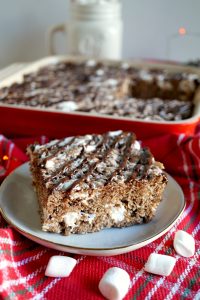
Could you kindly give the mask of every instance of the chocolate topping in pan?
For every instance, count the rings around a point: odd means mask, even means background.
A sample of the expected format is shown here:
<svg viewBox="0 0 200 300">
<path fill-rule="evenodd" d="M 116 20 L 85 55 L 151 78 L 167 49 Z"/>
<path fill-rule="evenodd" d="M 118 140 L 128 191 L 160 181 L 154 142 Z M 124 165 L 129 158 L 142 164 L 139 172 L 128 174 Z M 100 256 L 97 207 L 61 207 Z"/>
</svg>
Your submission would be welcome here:
<svg viewBox="0 0 200 300">
<path fill-rule="evenodd" d="M 42 68 L 37 72 L 25 75 L 22 83 L 16 83 L 8 87 L 0 89 L 0 103 L 15 105 L 19 105 L 50 109 L 55 109 L 68 112 L 75 111 L 94 113 L 149 120 L 156 120 L 167 121 L 182 120 L 191 117 L 193 109 L 193 100 L 195 92 L 199 84 L 198 76 L 194 74 L 178 73 L 170 73 L 163 70 L 144 70 L 136 69 L 130 66 L 109 66 L 102 63 L 96 63 L 92 64 L 88 62 L 81 63 L 60 63 L 47 66 Z"/>
</svg>

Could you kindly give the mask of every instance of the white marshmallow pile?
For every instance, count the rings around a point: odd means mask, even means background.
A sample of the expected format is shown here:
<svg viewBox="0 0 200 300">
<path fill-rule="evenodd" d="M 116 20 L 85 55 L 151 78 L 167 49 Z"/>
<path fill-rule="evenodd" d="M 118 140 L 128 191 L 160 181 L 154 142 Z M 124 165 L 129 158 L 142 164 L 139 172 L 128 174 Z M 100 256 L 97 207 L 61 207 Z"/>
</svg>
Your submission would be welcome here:
<svg viewBox="0 0 200 300">
<path fill-rule="evenodd" d="M 169 276 L 172 271 L 175 265 L 176 261 L 177 260 L 173 257 L 166 255 L 159 254 L 155 253 L 152 253 L 149 257 L 144 267 L 145 271 L 155 274 L 163 276 Z"/>
<path fill-rule="evenodd" d="M 144 267 L 145 271 L 155 274 L 164 276 L 168 276 L 172 271 L 175 265 L 176 261 L 176 259 L 170 256 L 153 253 L 149 256 L 149 257 L 147 262 Z M 194 255 L 195 251 L 195 241 L 193 237 L 189 234 L 186 232 L 182 230 L 178 230 L 175 234 L 173 245 L 176 252 L 180 255 L 186 257 L 190 257 Z"/>
<path fill-rule="evenodd" d="M 106 299 L 111 300 L 122 300 L 127 293 L 130 285 L 130 278 L 128 273 L 124 270 L 117 267 L 113 267 L 108 269 L 102 277 L 99 283 L 99 289 L 101 293 Z M 145 265 L 144 270 L 157 275 L 166 276 L 170 275 L 174 267 L 176 262 L 175 258 L 171 256 L 154 253 L 151 253 Z M 70 257 L 56 255 L 58 256 L 52 256 L 49 261 L 45 273 L 46 276 L 55 277 L 68 277 L 71 273 L 75 266 L 77 262 L 76 260 Z M 195 251 L 195 240 L 191 235 L 186 232 L 182 230 L 178 230 L 175 235 L 173 243 L 176 252 L 180 255 L 186 257 L 190 257 L 194 255 Z"/>
<path fill-rule="evenodd" d="M 182 230 L 178 230 L 175 234 L 173 245 L 177 253 L 182 256 L 186 257 L 190 257 L 194 255 L 195 251 L 195 241 L 193 237 L 191 237 L 193 236 Z"/>
<path fill-rule="evenodd" d="M 72 271 L 75 266 L 77 262 L 76 260 L 70 257 L 65 256 L 61 256 L 55 255 L 56 256 L 52 256 L 49 261 L 45 272 L 45 275 L 51 277 L 68 277 Z"/>
<path fill-rule="evenodd" d="M 106 299 L 113 300 L 119 300 L 123 299 L 127 292 L 130 284 L 130 278 L 128 273 L 124 270 L 120 268 L 116 267 L 112 267 L 106 271 L 99 283 L 99 289 L 102 294 Z"/>
</svg>

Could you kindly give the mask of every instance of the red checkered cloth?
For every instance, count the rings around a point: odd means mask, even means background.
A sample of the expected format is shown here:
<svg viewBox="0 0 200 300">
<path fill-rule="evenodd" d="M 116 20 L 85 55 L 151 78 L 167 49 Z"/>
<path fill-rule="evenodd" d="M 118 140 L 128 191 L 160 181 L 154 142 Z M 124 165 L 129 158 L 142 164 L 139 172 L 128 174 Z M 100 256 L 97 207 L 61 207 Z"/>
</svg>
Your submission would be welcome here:
<svg viewBox="0 0 200 300">
<path fill-rule="evenodd" d="M 173 227 L 162 237 L 142 248 L 122 255 L 107 257 L 94 257 L 64 253 L 46 248 L 31 241 L 17 232 L 1 218 L 0 229 L 0 294 L 3 299 L 18 299 L 87 300 L 93 300 L 104 299 L 98 290 L 98 284 L 104 272 L 110 267 L 117 266 L 127 271 L 131 279 L 131 286 L 125 299 L 196 299 L 200 299 L 200 204 L 200 133 L 193 136 L 177 135 L 167 135 L 144 141 L 151 149 L 157 159 L 165 164 L 166 171 L 174 177 L 183 188 L 187 204 L 183 215 Z M 25 153 L 26 145 L 33 142 L 32 138 L 11 141 L 0 135 L 0 156 L 1 160 L 0 173 L 1 179 L 7 175 L 13 169 L 27 160 Z M 51 256 L 61 254 L 72 256 L 79 261 L 69 278 L 55 278 L 45 277 L 44 272 L 48 261 Z M 153 252 L 170 255 L 176 258 L 176 264 L 170 276 L 165 277 L 149 274 L 144 271 L 144 265 L 148 257 Z M 183 229 L 194 236 L 196 243 L 195 255 L 189 259 L 177 255 L 173 247 L 173 238 L 177 229 Z M 44 143 L 46 139 L 42 137 L 37 140 Z"/>
</svg>

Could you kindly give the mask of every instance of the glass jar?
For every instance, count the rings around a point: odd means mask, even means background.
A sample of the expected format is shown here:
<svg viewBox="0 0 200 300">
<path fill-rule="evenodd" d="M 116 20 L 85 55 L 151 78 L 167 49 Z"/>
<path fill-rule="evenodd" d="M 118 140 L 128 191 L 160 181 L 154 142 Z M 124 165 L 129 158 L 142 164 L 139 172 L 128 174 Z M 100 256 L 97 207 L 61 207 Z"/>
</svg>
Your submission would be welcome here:
<svg viewBox="0 0 200 300">
<path fill-rule="evenodd" d="M 55 54 L 53 48 L 53 33 L 60 31 L 66 33 L 67 47 L 67 53 L 74 55 L 93 56 L 91 57 L 114 59 L 120 59 L 122 52 L 122 39 L 123 27 L 121 13 L 121 2 L 116 0 L 105 1 L 101 0 L 91 1 L 87 0 L 83 1 L 79 0 L 70 2 L 70 15 L 69 22 L 65 24 L 60 24 L 52 28 L 50 35 L 51 54 Z"/>
</svg>

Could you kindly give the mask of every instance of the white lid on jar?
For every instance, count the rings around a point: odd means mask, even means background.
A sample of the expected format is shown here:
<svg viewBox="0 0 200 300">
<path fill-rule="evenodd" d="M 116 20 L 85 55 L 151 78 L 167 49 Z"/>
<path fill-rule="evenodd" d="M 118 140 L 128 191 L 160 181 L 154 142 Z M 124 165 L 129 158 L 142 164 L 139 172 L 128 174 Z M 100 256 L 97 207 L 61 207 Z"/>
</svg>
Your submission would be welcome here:
<svg viewBox="0 0 200 300">
<path fill-rule="evenodd" d="M 91 19 L 104 18 L 102 19 L 113 17 L 121 17 L 121 9 L 122 5 L 120 0 L 71 0 L 70 5 L 70 14 L 72 18 L 80 19 L 84 20 L 85 19 Z"/>
</svg>

